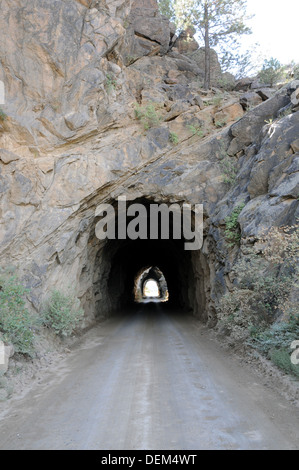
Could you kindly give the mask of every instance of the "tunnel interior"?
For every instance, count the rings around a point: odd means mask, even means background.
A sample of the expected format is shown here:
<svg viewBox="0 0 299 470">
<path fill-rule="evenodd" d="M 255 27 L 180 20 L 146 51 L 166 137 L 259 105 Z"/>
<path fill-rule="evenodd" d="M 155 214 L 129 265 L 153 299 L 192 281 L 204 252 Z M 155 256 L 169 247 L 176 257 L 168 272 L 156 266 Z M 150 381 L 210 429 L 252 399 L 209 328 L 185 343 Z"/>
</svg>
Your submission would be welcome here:
<svg viewBox="0 0 299 470">
<path fill-rule="evenodd" d="M 209 266 L 202 250 L 196 251 L 186 251 L 184 238 L 177 239 L 173 237 L 171 229 L 169 239 L 163 239 L 160 235 L 155 239 L 131 239 L 127 237 L 123 239 L 116 239 L 99 240 L 95 234 L 96 219 L 90 233 L 86 255 L 80 276 L 81 303 L 85 311 L 92 316 L 94 311 L 97 318 L 106 317 L 114 312 L 127 311 L 136 307 L 136 280 L 142 272 L 148 271 L 143 280 L 143 286 L 147 279 L 152 278 L 156 280 L 162 293 L 161 297 L 164 301 L 163 307 L 182 312 L 191 312 L 205 321 L 208 317 L 209 279 Z M 148 206 L 152 201 L 140 198 L 137 202 Z M 170 227 L 173 222 L 170 217 Z M 136 203 L 136 200 L 129 203 Z"/>
<path fill-rule="evenodd" d="M 172 240 L 138 240 L 134 241 L 128 241 L 118 248 L 117 252 L 113 258 L 108 284 L 109 292 L 113 295 L 119 297 L 119 302 L 120 308 L 126 308 L 133 305 L 134 299 L 134 281 L 137 273 L 145 266 L 158 266 L 166 279 L 169 295 L 169 303 L 179 308 L 186 308 L 186 301 L 185 294 L 188 288 L 186 276 L 182 273 L 189 268 L 188 261 L 189 256 L 183 250 L 182 243 Z"/>
</svg>

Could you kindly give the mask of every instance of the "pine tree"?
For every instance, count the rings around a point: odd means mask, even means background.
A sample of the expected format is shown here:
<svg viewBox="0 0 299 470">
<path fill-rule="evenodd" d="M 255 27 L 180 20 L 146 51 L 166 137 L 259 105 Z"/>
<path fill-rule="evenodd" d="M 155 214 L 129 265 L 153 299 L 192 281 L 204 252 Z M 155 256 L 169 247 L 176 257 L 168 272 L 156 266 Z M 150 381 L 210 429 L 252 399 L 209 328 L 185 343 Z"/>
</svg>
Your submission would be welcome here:
<svg viewBox="0 0 299 470">
<path fill-rule="evenodd" d="M 170 20 L 174 20 L 175 19 L 175 15 L 174 8 L 173 0 L 158 0 L 159 9 L 161 14 L 165 16 Z"/>
<path fill-rule="evenodd" d="M 178 29 L 184 29 L 190 25 L 194 26 L 204 42 L 205 50 L 205 75 L 204 88 L 209 89 L 211 85 L 210 74 L 210 66 L 211 48 L 216 47 L 224 54 L 227 62 L 229 57 L 232 57 L 237 46 L 241 35 L 251 33 L 250 29 L 245 23 L 249 18 L 246 13 L 247 0 L 160 0 L 160 6 L 163 3 L 164 12 L 169 16 L 173 11 Z"/>
</svg>

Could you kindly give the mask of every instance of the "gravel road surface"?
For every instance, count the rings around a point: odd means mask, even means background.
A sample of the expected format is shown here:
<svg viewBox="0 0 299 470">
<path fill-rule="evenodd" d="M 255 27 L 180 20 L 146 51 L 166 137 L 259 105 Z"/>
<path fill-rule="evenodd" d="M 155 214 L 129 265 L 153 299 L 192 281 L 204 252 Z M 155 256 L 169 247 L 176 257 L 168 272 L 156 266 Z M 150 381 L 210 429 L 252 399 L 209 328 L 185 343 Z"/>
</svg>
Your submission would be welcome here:
<svg viewBox="0 0 299 470">
<path fill-rule="evenodd" d="M 151 450 L 266 449 L 299 449 L 299 419 L 298 408 L 264 385 L 262 379 L 232 356 L 226 353 L 215 340 L 210 338 L 192 317 L 175 314 L 163 310 L 161 304 L 146 304 L 137 311 L 128 315 L 113 317 L 87 333 L 81 342 L 57 368 L 48 373 L 40 384 L 36 386 L 24 397 L 9 405 L 0 422 L 0 449 L 51 449 Z"/>
</svg>

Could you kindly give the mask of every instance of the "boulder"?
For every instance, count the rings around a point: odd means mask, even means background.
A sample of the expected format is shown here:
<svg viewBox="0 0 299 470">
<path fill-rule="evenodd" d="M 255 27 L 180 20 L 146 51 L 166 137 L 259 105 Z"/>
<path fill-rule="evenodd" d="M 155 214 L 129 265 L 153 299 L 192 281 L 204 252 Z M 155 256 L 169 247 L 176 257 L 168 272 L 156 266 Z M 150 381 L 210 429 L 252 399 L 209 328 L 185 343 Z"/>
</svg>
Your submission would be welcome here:
<svg viewBox="0 0 299 470">
<path fill-rule="evenodd" d="M 199 106 L 202 111 L 205 107 L 204 102 L 200 95 L 196 95 L 195 97 L 194 95 L 194 103 Z"/>
<path fill-rule="evenodd" d="M 216 113 L 215 114 L 214 118 L 215 124 L 220 123 L 228 124 L 228 123 L 237 121 L 239 119 L 244 115 L 244 111 L 242 107 L 239 103 L 234 102 L 226 105 L 227 106 L 222 107 L 222 109 Z"/>
<path fill-rule="evenodd" d="M 248 91 L 251 87 L 251 85 L 253 81 L 254 80 L 248 77 L 246 77 L 239 80 L 238 80 L 236 84 L 234 89 L 237 91 Z"/>
<path fill-rule="evenodd" d="M 239 217 L 238 221 L 240 225 L 243 237 L 254 238 L 261 236 L 266 231 L 275 226 L 282 226 L 295 223 L 295 219 L 296 201 L 286 199 L 282 200 L 278 197 L 269 198 L 268 196 L 260 196 L 250 201 L 245 207 Z"/>
<path fill-rule="evenodd" d="M 250 92 L 247 92 L 240 97 L 240 103 L 242 106 L 244 110 L 250 109 L 251 108 L 257 106 L 262 103 L 263 99 L 261 97 L 258 93 L 252 92 L 248 91 Z"/>
<path fill-rule="evenodd" d="M 248 185 L 248 191 L 252 199 L 258 196 L 266 194 L 278 185 L 281 189 L 275 194 L 282 195 L 282 191 L 285 191 L 286 182 L 289 181 L 289 192 L 288 196 L 296 197 L 294 191 L 296 191 L 297 175 L 288 176 L 288 167 L 293 164 L 293 169 L 290 174 L 299 170 L 294 168 L 294 159 L 291 147 L 297 136 L 299 121 L 299 112 L 283 119 L 267 134 L 264 139 L 261 149 L 255 158 Z"/>
<path fill-rule="evenodd" d="M 196 60 L 193 59 L 193 56 L 188 56 L 181 54 L 175 50 L 171 50 L 168 54 L 168 56 L 172 58 L 178 69 L 179 70 L 185 72 L 190 72 L 196 76 L 203 77 L 204 73 L 203 74 L 203 70 L 199 65 Z"/>
<path fill-rule="evenodd" d="M 262 82 L 258 79 L 256 79 L 252 81 L 250 89 L 255 90 L 269 87 L 269 88 L 271 87 L 270 84 L 267 84 Z"/>
<path fill-rule="evenodd" d="M 218 81 L 218 86 L 220 86 L 220 88 L 224 88 L 225 90 L 230 91 L 234 90 L 234 89 L 236 85 L 236 81 L 235 77 L 232 73 L 228 72 L 224 72 L 221 76 Z"/>
<path fill-rule="evenodd" d="M 262 89 L 257 89 L 256 92 L 262 99 L 264 102 L 272 97 L 273 97 L 276 92 L 277 91 L 273 88 L 260 88 Z"/>
<path fill-rule="evenodd" d="M 190 27 L 186 30 L 182 31 L 176 40 L 173 46 L 177 49 L 179 53 L 184 54 L 190 54 L 195 51 L 199 48 L 199 44 L 198 43 L 194 38 L 195 31 L 194 28 Z"/>
<path fill-rule="evenodd" d="M 299 103 L 299 87 L 292 93 L 291 97 L 291 101 L 293 105 L 298 105 Z"/>
<path fill-rule="evenodd" d="M 211 83 L 216 86 L 222 78 L 222 72 L 218 57 L 218 56 L 215 50 L 211 49 L 210 51 L 211 57 L 210 56 L 211 76 Z M 205 69 L 205 48 L 202 47 L 197 50 L 193 52 L 188 54 L 188 57 L 193 60 L 202 71 L 206 70 Z"/>
<path fill-rule="evenodd" d="M 173 29 L 168 19 L 159 14 L 156 0 L 134 0 L 131 7 L 130 12 L 126 20 L 127 25 L 125 38 L 120 48 L 120 52 L 123 57 L 125 63 L 127 64 L 133 59 L 149 55 L 165 54 L 169 49 L 173 33 Z"/>
<path fill-rule="evenodd" d="M 276 93 L 272 98 L 264 102 L 263 106 L 259 106 L 247 112 L 243 118 L 232 126 L 231 130 L 233 139 L 228 150 L 229 155 L 234 155 L 245 148 L 252 144 L 257 137 L 264 126 L 267 120 L 275 118 L 278 116 L 280 110 L 290 103 L 290 99 L 285 89 Z"/>
<path fill-rule="evenodd" d="M 291 147 L 294 153 L 299 153 L 299 139 L 297 139 L 291 143 Z"/>
</svg>

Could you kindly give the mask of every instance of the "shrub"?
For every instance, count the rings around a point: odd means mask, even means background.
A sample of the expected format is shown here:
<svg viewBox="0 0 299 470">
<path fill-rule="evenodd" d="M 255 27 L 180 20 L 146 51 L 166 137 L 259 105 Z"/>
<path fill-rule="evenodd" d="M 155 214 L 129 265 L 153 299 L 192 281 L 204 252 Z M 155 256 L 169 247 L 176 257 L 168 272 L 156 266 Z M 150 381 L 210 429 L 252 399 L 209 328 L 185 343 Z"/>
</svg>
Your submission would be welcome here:
<svg viewBox="0 0 299 470">
<path fill-rule="evenodd" d="M 248 341 L 254 348 L 258 350 L 262 353 L 270 358 L 271 355 L 274 350 L 278 350 L 289 349 L 289 355 L 291 355 L 291 351 L 290 347 L 293 341 L 297 340 L 299 337 L 299 315 L 295 318 L 293 318 L 288 321 L 283 321 L 277 322 L 272 325 L 265 327 L 258 328 L 254 331 L 251 331 L 251 337 Z"/>
<path fill-rule="evenodd" d="M 107 73 L 105 83 L 105 87 L 107 88 L 108 92 L 110 92 L 116 88 L 117 84 L 117 82 L 114 75 L 109 73 Z"/>
<path fill-rule="evenodd" d="M 235 184 L 237 175 L 237 168 L 236 161 L 231 157 L 227 155 L 219 157 L 221 158 L 220 165 L 223 177 L 223 181 L 230 186 L 232 186 Z"/>
<path fill-rule="evenodd" d="M 275 85 L 283 76 L 283 67 L 280 62 L 276 59 L 274 58 L 270 58 L 269 60 L 265 60 L 263 66 L 262 70 L 258 73 L 259 78 L 262 83 L 267 84 L 271 86 Z"/>
<path fill-rule="evenodd" d="M 138 57 L 136 56 L 127 55 L 126 58 L 126 66 L 130 66 L 131 65 L 138 60 Z"/>
<path fill-rule="evenodd" d="M 281 349 L 279 350 L 273 350 L 270 355 L 272 362 L 285 372 L 289 374 L 293 375 L 299 378 L 299 365 L 296 365 L 291 362 L 291 358 L 289 350 Z"/>
<path fill-rule="evenodd" d="M 143 125 L 144 129 L 147 130 L 152 127 L 158 126 L 160 123 L 162 118 L 158 115 L 154 103 L 153 105 L 152 103 L 145 106 L 141 106 L 138 104 L 135 105 L 135 115 L 136 119 L 140 121 Z"/>
<path fill-rule="evenodd" d="M 170 132 L 169 137 L 169 141 L 175 145 L 177 145 L 179 141 L 179 139 L 178 135 L 174 132 Z"/>
<path fill-rule="evenodd" d="M 5 342 L 13 344 L 15 351 L 24 354 L 32 354 L 34 350 L 34 317 L 30 314 L 25 305 L 26 304 L 25 297 L 28 291 L 22 286 L 17 277 L 2 271 L 0 274 L 0 338 Z"/>
<path fill-rule="evenodd" d="M 217 128 L 221 128 L 226 126 L 227 124 L 227 119 L 224 118 L 224 119 L 216 121 L 215 122 L 215 127 Z"/>
<path fill-rule="evenodd" d="M 67 337 L 71 335 L 82 319 L 84 314 L 82 309 L 79 308 L 75 299 L 57 290 L 53 290 L 45 307 L 43 317 L 44 324 L 54 330 L 56 334 L 63 337 Z"/>
<path fill-rule="evenodd" d="M 256 246 L 247 246 L 247 252 L 236 264 L 233 269 L 236 279 L 236 285 L 231 292 L 224 297 L 224 310 L 228 308 L 228 314 L 233 314 L 239 310 L 247 311 L 248 317 L 257 315 L 259 320 L 273 321 L 278 314 L 287 322 L 298 315 L 297 305 L 290 299 L 290 294 L 298 288 L 298 276 L 299 270 L 298 263 L 299 239 L 298 226 L 286 228 L 273 228 L 266 234 L 260 237 Z M 237 212 L 231 220 L 232 227 L 237 219 Z"/>
<path fill-rule="evenodd" d="M 226 91 L 233 91 L 235 87 L 235 81 L 232 76 L 231 78 L 229 75 L 225 75 L 225 74 L 221 76 L 223 77 L 218 78 L 217 83 L 217 87 L 218 87 Z"/>
<path fill-rule="evenodd" d="M 0 122 L 4 122 L 7 118 L 7 117 L 6 113 L 1 109 L 3 108 L 0 108 Z"/>
<path fill-rule="evenodd" d="M 195 135 L 201 138 L 205 137 L 205 132 L 201 127 L 201 125 L 195 126 L 191 124 L 188 124 L 187 127 L 191 133 L 192 133 L 194 137 Z"/>
<path fill-rule="evenodd" d="M 267 328 L 266 329 L 254 332 L 248 342 L 253 348 L 259 351 L 285 372 L 299 377 L 299 365 L 292 364 L 291 359 L 292 350 L 290 345 L 299 338 L 299 313 L 297 317 L 293 317 L 288 321 L 284 321 L 276 323 Z"/>
<path fill-rule="evenodd" d="M 239 216 L 245 206 L 245 203 L 241 203 L 243 204 L 238 205 L 232 212 L 230 216 L 226 217 L 225 222 L 226 227 L 225 232 L 225 237 L 229 244 L 229 246 L 233 246 L 239 243 L 241 239 L 241 235 L 240 228 L 238 221 Z"/>
<path fill-rule="evenodd" d="M 208 106 L 214 106 L 218 108 L 221 105 L 223 100 L 223 96 L 220 94 L 218 94 L 216 95 L 210 99 L 206 101 L 205 100 L 205 105 Z"/>
<path fill-rule="evenodd" d="M 286 358 L 291 356 L 291 346 L 292 342 L 299 339 L 299 309 L 296 301 L 299 289 L 298 282 L 299 266 L 298 262 L 299 246 L 299 229 L 297 225 L 290 227 L 273 228 L 258 238 L 256 245 L 246 247 L 246 252 L 236 264 L 232 270 L 235 277 L 235 283 L 231 291 L 222 297 L 219 306 L 219 320 L 230 327 L 232 332 L 234 325 L 243 327 L 243 331 L 247 330 L 247 343 L 270 359 L 278 366 L 293 373 L 299 370 Z"/>
</svg>

